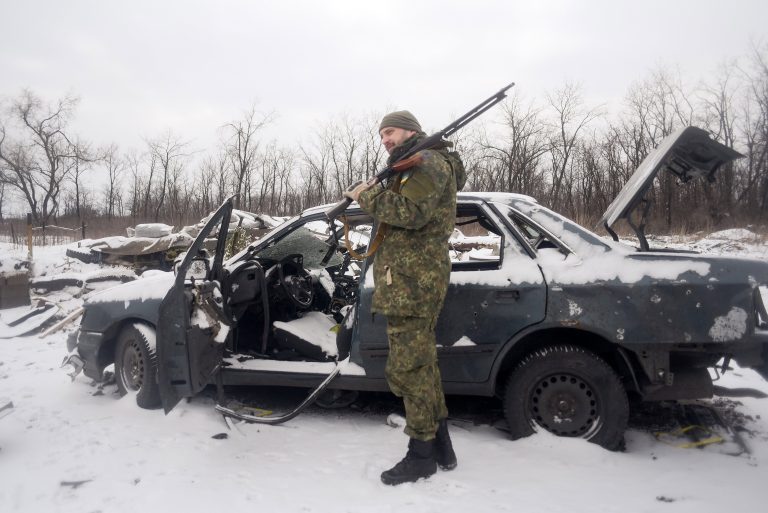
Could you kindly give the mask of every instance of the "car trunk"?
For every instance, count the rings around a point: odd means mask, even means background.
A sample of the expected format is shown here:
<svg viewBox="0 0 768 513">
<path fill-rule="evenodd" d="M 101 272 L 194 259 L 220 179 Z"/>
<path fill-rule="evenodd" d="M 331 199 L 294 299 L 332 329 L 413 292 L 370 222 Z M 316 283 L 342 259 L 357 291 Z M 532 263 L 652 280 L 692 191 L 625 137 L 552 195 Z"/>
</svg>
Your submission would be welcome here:
<svg viewBox="0 0 768 513">
<path fill-rule="evenodd" d="M 649 251 L 649 246 L 644 232 L 651 201 L 646 195 L 657 175 L 663 170 L 674 174 L 682 184 L 698 178 L 705 178 L 710 182 L 714 181 L 716 173 L 723 165 L 744 156 L 734 150 L 710 138 L 707 132 L 699 128 L 690 126 L 681 129 L 666 137 L 641 163 L 603 215 L 598 225 L 602 225 L 615 240 L 619 240 L 614 228 L 615 224 L 623 218 L 636 234 L 642 251 Z M 631 219 L 634 213 L 638 213 L 639 219 Z"/>
</svg>

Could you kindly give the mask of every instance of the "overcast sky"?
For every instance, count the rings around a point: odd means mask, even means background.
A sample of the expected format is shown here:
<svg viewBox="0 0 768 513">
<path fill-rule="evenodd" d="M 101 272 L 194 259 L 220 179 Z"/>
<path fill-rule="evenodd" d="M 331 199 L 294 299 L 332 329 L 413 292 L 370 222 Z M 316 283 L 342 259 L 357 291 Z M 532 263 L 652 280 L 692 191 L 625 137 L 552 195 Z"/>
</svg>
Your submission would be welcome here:
<svg viewBox="0 0 768 513">
<path fill-rule="evenodd" d="M 660 65 L 676 66 L 691 80 L 710 76 L 724 60 L 749 54 L 751 42 L 768 41 L 768 2 L 764 0 L 568 1 L 448 1 L 247 1 L 135 0 L 125 1 L 0 0 L 0 96 L 8 99 L 28 87 L 49 101 L 72 92 L 81 98 L 75 125 L 83 138 L 101 144 L 115 142 L 123 149 L 143 147 L 142 137 L 155 137 L 169 128 L 200 149 L 210 149 L 217 138 L 217 127 L 240 117 L 250 105 L 277 113 L 271 135 L 287 145 L 311 136 L 312 127 L 344 112 L 357 116 L 394 107 L 411 109 L 428 129 L 436 129 L 513 80 L 526 98 L 539 97 L 569 81 L 581 83 L 588 101 L 612 105 L 620 101 L 630 85 Z"/>
</svg>

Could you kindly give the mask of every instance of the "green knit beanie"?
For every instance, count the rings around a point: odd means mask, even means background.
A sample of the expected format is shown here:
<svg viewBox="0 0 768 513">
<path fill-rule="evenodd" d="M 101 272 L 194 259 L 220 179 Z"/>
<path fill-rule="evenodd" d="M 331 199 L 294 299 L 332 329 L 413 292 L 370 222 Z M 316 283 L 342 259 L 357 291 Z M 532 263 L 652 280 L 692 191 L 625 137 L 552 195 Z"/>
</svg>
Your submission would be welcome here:
<svg viewBox="0 0 768 513">
<path fill-rule="evenodd" d="M 401 128 L 407 130 L 414 131 L 419 133 L 423 132 L 422 128 L 418 121 L 413 114 L 406 110 L 396 111 L 384 116 L 380 124 L 379 131 L 387 127 Z"/>
</svg>

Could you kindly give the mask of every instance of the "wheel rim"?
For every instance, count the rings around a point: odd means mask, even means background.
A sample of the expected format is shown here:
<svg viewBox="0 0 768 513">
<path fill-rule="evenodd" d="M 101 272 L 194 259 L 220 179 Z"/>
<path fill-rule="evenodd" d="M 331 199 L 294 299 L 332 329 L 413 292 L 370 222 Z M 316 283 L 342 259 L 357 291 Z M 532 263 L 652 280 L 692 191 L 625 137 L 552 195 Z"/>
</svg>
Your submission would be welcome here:
<svg viewBox="0 0 768 513">
<path fill-rule="evenodd" d="M 121 379 L 126 388 L 131 391 L 139 391 L 144 381 L 145 369 L 145 362 L 140 348 L 137 341 L 133 340 L 130 344 L 126 346 L 122 356 Z"/>
<path fill-rule="evenodd" d="M 550 375 L 539 381 L 533 389 L 530 398 L 530 407 L 532 418 L 535 422 L 547 430 L 559 436 L 577 437 L 586 435 L 596 424 L 599 418 L 598 414 L 599 406 L 596 393 L 589 384 L 577 376 L 565 373 L 559 373 Z"/>
</svg>

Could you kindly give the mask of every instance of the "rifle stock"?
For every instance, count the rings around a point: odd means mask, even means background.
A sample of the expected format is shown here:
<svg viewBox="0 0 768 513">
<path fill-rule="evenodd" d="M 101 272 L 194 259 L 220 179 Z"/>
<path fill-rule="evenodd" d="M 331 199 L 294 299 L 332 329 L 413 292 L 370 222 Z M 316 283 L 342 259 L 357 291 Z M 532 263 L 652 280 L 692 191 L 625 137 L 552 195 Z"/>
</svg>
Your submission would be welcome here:
<svg viewBox="0 0 768 513">
<path fill-rule="evenodd" d="M 372 187 L 395 173 L 404 171 L 421 163 L 422 159 L 421 154 L 416 154 L 404 160 L 399 160 L 395 163 L 382 170 L 369 180 Z M 352 200 L 345 196 L 342 200 L 337 203 L 330 209 L 325 212 L 327 218 L 330 222 L 343 212 L 351 204 Z"/>
<path fill-rule="evenodd" d="M 389 177 L 393 174 L 408 169 L 421 162 L 421 157 L 417 154 L 421 151 L 432 147 L 472 121 L 506 97 L 506 91 L 516 84 L 511 83 L 493 95 L 443 129 L 429 136 L 424 139 L 396 162 L 377 173 L 371 180 L 374 185 Z M 324 213 L 330 223 L 352 203 L 351 199 L 345 197 Z"/>
</svg>

